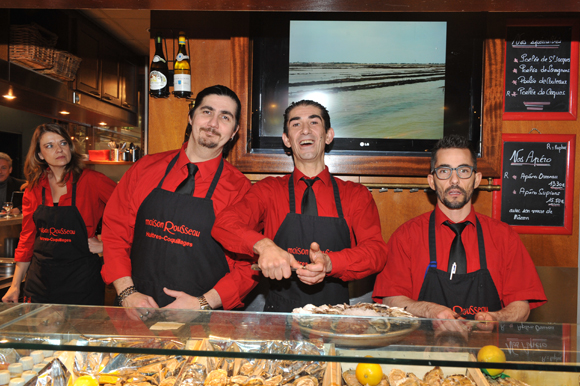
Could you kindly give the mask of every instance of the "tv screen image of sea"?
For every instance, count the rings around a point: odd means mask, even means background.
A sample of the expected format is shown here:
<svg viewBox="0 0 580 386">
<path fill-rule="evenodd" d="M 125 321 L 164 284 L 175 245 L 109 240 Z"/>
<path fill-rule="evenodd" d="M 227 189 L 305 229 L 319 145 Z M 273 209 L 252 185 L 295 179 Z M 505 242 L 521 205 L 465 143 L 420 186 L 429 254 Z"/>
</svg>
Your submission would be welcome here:
<svg viewBox="0 0 580 386">
<path fill-rule="evenodd" d="M 288 95 L 288 103 L 304 99 L 312 99 L 324 105 L 329 111 L 336 138 L 437 139 L 443 137 L 444 117 L 445 82 L 446 22 L 403 22 L 319 21 L 303 20 L 290 22 L 290 53 Z"/>
</svg>

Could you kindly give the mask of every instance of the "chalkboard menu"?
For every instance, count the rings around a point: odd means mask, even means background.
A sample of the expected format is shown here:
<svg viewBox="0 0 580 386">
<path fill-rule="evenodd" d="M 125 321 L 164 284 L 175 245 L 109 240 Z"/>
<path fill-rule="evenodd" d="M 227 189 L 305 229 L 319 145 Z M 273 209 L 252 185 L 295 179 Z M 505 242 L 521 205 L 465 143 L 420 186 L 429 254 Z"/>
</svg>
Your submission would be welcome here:
<svg viewBox="0 0 580 386">
<path fill-rule="evenodd" d="M 507 27 L 505 55 L 504 119 L 575 119 L 576 115 L 577 66 L 578 44 L 574 39 L 576 28 L 572 25 L 517 25 Z"/>
<path fill-rule="evenodd" d="M 508 361 L 537 362 L 545 363 L 556 362 L 563 362 L 569 360 L 570 352 L 570 326 L 565 324 L 533 323 L 505 322 L 500 322 L 498 327 L 499 333 L 499 347 L 502 348 Z"/>
<path fill-rule="evenodd" d="M 573 180 L 575 135 L 504 134 L 503 141 L 502 177 L 497 181 L 501 186 L 501 191 L 494 193 L 493 204 L 493 216 L 513 226 L 518 233 L 572 234 Z"/>
</svg>

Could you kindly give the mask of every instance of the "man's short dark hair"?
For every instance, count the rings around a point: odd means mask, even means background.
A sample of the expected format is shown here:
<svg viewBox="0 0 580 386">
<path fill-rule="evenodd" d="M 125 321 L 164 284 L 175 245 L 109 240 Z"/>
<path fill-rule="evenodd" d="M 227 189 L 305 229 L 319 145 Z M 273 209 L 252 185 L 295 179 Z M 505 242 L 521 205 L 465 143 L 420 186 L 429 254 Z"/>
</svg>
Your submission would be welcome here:
<svg viewBox="0 0 580 386">
<path fill-rule="evenodd" d="M 435 169 L 437 152 L 442 149 L 465 149 L 469 150 L 472 158 L 472 165 L 476 171 L 477 169 L 477 157 L 467 138 L 455 134 L 445 136 L 436 143 L 431 152 L 431 171 Z"/>
<path fill-rule="evenodd" d="M 237 109 L 235 113 L 235 124 L 238 125 L 240 120 L 241 112 L 241 103 L 236 93 L 229 88 L 225 86 L 221 85 L 216 85 L 205 88 L 196 95 L 194 107 L 189 111 L 189 117 L 192 118 L 195 111 L 201 104 L 201 103 L 205 97 L 210 95 L 227 96 L 234 100 L 237 106 Z"/>
<path fill-rule="evenodd" d="M 301 100 L 296 102 L 291 103 L 287 108 L 284 113 L 284 125 L 283 132 L 288 135 L 288 130 L 287 126 L 290 112 L 295 108 L 299 106 L 314 106 L 320 109 L 322 118 L 324 123 L 326 133 L 331 126 L 329 113 L 327 109 L 321 104 L 315 101 L 311 100 Z"/>
</svg>

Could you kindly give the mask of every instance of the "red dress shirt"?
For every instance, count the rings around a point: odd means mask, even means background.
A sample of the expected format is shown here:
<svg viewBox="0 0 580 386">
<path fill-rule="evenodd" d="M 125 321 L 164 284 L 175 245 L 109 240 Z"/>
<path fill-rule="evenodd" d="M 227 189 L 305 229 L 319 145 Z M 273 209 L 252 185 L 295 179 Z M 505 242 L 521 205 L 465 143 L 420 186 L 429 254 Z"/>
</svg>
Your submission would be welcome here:
<svg viewBox="0 0 580 386">
<path fill-rule="evenodd" d="M 101 173 L 88 169 L 84 169 L 77 183 L 76 192 L 76 205 L 86 225 L 88 237 L 91 238 L 95 236 L 96 228 L 102 216 L 106 204 L 116 186 L 115 182 Z M 45 187 L 45 206 L 54 206 L 49 182 L 46 177 L 42 177 L 37 185 L 32 189 L 27 188 L 23 196 L 23 215 L 22 230 L 17 248 L 15 252 L 15 261 L 27 262 L 31 261 L 36 233 L 36 227 L 32 218 L 33 214 L 42 201 L 42 188 Z M 67 193 L 60 197 L 58 206 L 70 206 L 72 202 L 72 177 L 66 182 Z"/>
<path fill-rule="evenodd" d="M 137 212 L 142 202 L 160 182 L 170 161 L 179 153 L 179 158 L 165 179 L 162 188 L 173 193 L 188 174 L 187 165 L 189 161 L 185 152 L 186 143 L 180 149 L 146 156 L 141 159 L 126 172 L 111 197 L 104 214 L 102 238 L 104 245 L 104 265 L 101 273 L 106 283 L 110 283 L 122 277 L 131 276 L 131 262 L 130 255 Z M 243 258 L 233 259 L 233 254 L 226 252 L 226 257 L 230 270 L 213 288 L 220 294 L 224 310 L 243 306 L 242 300 L 257 283 L 257 273 L 251 270 L 251 263 Z M 216 216 L 226 207 L 238 201 L 251 186 L 250 181 L 241 173 L 226 161 L 220 179 L 212 196 L 213 205 Z M 196 163 L 199 169 L 195 176 L 195 188 L 194 197 L 205 197 L 222 158 L 221 156 L 202 163 Z"/>
<path fill-rule="evenodd" d="M 288 181 L 291 175 L 280 177 L 269 177 L 255 184 L 245 196 L 240 203 L 227 209 L 218 216 L 211 235 L 227 249 L 248 255 L 254 255 L 253 248 L 254 244 L 264 238 L 274 239 L 276 233 L 290 210 L 289 203 Z M 371 194 L 366 187 L 349 181 L 345 181 L 335 178 L 339 190 L 344 216 L 350 230 L 351 248 L 334 252 L 328 254 L 332 262 L 332 270 L 329 275 L 345 281 L 359 279 L 381 271 L 386 261 L 386 245 L 382 237 L 378 211 Z M 338 217 L 329 171 L 327 167 L 318 176 L 321 180 L 313 185 L 319 216 Z M 296 213 L 301 213 L 301 200 L 307 184 L 299 179 L 305 175 L 295 168 L 294 175 L 294 184 L 296 207 Z M 259 233 L 263 228 L 263 234 Z"/>
<path fill-rule="evenodd" d="M 503 306 L 504 307 L 514 301 L 529 301 L 530 308 L 538 307 L 547 301 L 542 285 L 532 260 L 516 232 L 507 224 L 478 213 L 477 217 L 481 223 L 485 245 L 487 265 Z M 429 254 L 429 218 L 431 211 L 412 219 L 400 226 L 391 237 L 388 243 L 388 261 L 384 269 L 377 277 L 373 294 L 373 299 L 381 304 L 384 297 L 403 296 L 417 300 L 419 295 L 430 259 Z M 435 214 L 435 223 L 437 258 L 437 269 L 447 271 L 450 250 L 455 234 L 449 227 L 442 223 L 449 219 L 436 205 Z M 476 212 L 473 208 L 465 220 L 470 222 L 464 230 L 461 237 L 466 251 L 467 265 L 467 273 L 480 270 L 478 245 L 475 216 Z"/>
</svg>

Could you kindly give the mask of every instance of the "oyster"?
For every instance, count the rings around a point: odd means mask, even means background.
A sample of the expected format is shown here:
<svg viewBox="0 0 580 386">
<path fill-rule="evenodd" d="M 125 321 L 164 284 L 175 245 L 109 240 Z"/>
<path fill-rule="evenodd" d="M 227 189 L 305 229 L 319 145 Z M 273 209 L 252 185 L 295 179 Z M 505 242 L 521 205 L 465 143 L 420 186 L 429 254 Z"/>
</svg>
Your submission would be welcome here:
<svg viewBox="0 0 580 386">
<path fill-rule="evenodd" d="M 376 318 L 378 319 L 373 319 L 368 322 L 378 333 L 385 333 L 390 330 L 391 326 L 390 322 L 388 320 L 381 318 Z"/>
<path fill-rule="evenodd" d="M 232 385 L 245 386 L 248 380 L 248 376 L 242 375 L 237 375 L 230 378 L 229 379 L 229 385 Z"/>
<path fill-rule="evenodd" d="M 264 381 L 264 386 L 279 386 L 281 381 L 282 381 L 282 375 L 277 375 Z"/>
<path fill-rule="evenodd" d="M 399 386 L 407 377 L 405 372 L 399 369 L 392 369 L 388 375 L 387 377 L 389 382 L 390 386 Z"/>
<path fill-rule="evenodd" d="M 159 386 L 173 386 L 176 380 L 176 378 L 174 377 L 170 377 L 165 379 L 161 382 L 160 382 Z"/>
<path fill-rule="evenodd" d="M 423 380 L 430 385 L 436 386 L 441 384 L 442 381 L 444 377 L 443 372 L 439 366 L 438 366 L 433 369 L 427 372 L 424 376 Z"/>
<path fill-rule="evenodd" d="M 217 369 L 219 370 L 214 370 L 210 372 L 205 380 L 204 385 L 207 386 L 226 386 L 228 377 L 226 371 L 221 369 Z"/>
<path fill-rule="evenodd" d="M 295 380 L 294 385 L 295 386 L 318 386 L 318 381 L 315 377 L 309 376 L 304 376 Z"/>
<path fill-rule="evenodd" d="M 254 369 L 255 364 L 250 362 L 246 362 L 244 363 L 243 363 L 240 369 L 240 374 L 243 375 L 247 375 L 247 376 L 251 375 Z"/>
<path fill-rule="evenodd" d="M 260 376 L 252 376 L 247 379 L 246 386 L 262 386 L 264 383 L 264 379 Z"/>
<path fill-rule="evenodd" d="M 343 379 L 347 386 L 362 386 L 356 377 L 355 370 L 351 369 L 351 370 L 344 371 L 342 375 Z"/>
</svg>

